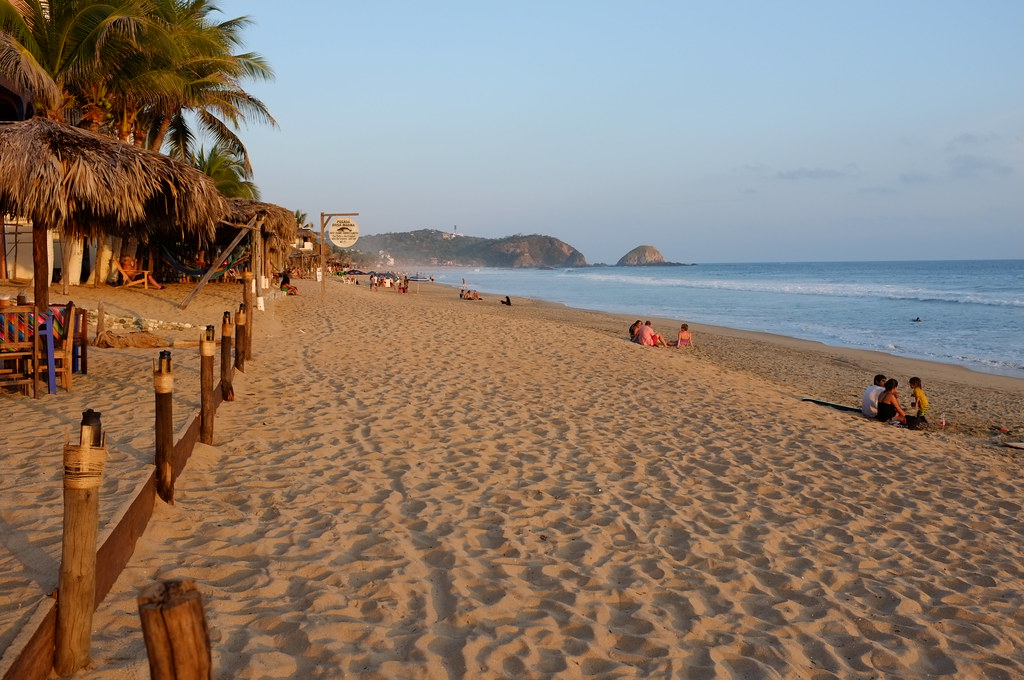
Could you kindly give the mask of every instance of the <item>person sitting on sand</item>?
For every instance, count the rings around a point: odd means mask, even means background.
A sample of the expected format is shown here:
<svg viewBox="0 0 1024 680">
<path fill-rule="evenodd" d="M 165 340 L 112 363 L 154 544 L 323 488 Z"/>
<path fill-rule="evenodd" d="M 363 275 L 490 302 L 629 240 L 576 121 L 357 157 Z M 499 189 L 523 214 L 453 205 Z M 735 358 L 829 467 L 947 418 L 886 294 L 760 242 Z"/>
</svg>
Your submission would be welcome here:
<svg viewBox="0 0 1024 680">
<path fill-rule="evenodd" d="M 898 423 L 906 425 L 907 421 L 907 417 L 900 405 L 897 392 L 898 382 L 896 379 L 890 379 L 885 382 L 884 391 L 878 403 L 876 419 L 888 423 Z"/>
<path fill-rule="evenodd" d="M 631 342 L 639 342 L 638 337 L 638 330 L 643 324 L 642 320 L 637 319 L 629 328 L 629 334 Z"/>
<path fill-rule="evenodd" d="M 667 347 L 667 344 L 662 336 L 654 332 L 651 321 L 647 320 L 637 331 L 638 343 L 644 346 L 662 346 Z"/>
<path fill-rule="evenodd" d="M 927 423 L 926 414 L 928 410 L 929 406 L 928 398 L 924 392 L 921 379 L 917 376 L 909 378 L 909 384 L 912 390 L 912 398 L 911 405 L 917 408 L 917 421 L 919 425 Z"/>
<path fill-rule="evenodd" d="M 288 269 L 284 269 L 281 273 L 280 278 L 280 290 L 288 295 L 298 295 L 298 291 L 296 287 L 290 283 L 290 273 Z"/>
<path fill-rule="evenodd" d="M 693 342 L 692 335 L 688 329 L 688 324 L 682 323 L 680 328 L 677 340 L 670 345 L 682 348 L 695 346 Z"/>
<path fill-rule="evenodd" d="M 128 256 L 121 257 L 121 267 L 128 277 L 133 277 L 142 271 L 137 264 L 135 258 Z M 161 289 L 162 285 L 157 282 L 150 272 L 146 274 L 148 285 L 152 286 L 157 289 Z"/>
<path fill-rule="evenodd" d="M 884 385 L 887 379 L 883 374 L 877 374 L 874 378 L 873 384 L 866 389 L 862 397 L 862 413 L 866 416 L 872 418 L 876 417 L 878 412 L 878 403 L 882 395 L 885 391 Z"/>
</svg>

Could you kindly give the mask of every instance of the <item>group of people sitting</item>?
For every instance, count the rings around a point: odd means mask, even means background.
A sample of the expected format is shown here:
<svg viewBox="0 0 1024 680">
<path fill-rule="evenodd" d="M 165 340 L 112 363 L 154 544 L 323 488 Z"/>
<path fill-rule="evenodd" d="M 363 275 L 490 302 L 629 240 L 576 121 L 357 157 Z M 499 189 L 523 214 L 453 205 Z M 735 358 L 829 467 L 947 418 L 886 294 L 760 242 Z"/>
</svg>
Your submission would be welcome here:
<svg viewBox="0 0 1024 680">
<path fill-rule="evenodd" d="M 898 393 L 898 380 L 879 374 L 874 377 L 873 384 L 866 389 L 862 398 L 862 413 L 866 416 L 888 423 L 901 425 L 910 429 L 920 429 L 927 425 L 928 398 L 924 392 L 921 379 L 915 376 L 910 378 L 909 382 L 912 392 L 911 406 L 917 408 L 916 416 L 908 415 L 900 405 Z"/>
<path fill-rule="evenodd" d="M 693 337 L 686 323 L 681 324 L 676 341 L 666 341 L 664 337 L 654 331 L 650 320 L 643 322 L 638 319 L 629 327 L 630 341 L 646 346 L 671 346 L 683 348 L 688 347 L 694 347 Z"/>
<path fill-rule="evenodd" d="M 460 293 L 459 295 L 460 299 L 471 300 L 481 300 L 483 299 L 476 290 L 470 290 L 460 289 Z"/>
</svg>

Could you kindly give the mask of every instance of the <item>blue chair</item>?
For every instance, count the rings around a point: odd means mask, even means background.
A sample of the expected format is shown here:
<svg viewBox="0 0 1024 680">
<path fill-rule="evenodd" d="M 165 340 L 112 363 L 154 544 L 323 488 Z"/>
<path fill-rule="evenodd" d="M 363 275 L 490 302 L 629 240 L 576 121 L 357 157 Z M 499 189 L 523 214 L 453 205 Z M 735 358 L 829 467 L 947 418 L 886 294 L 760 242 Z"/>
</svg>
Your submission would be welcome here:
<svg viewBox="0 0 1024 680">
<path fill-rule="evenodd" d="M 40 365 L 40 369 L 46 371 L 49 394 L 57 394 L 57 378 L 60 377 L 61 384 L 67 392 L 71 390 L 71 376 L 74 369 L 73 344 L 76 311 L 74 303 L 70 302 L 62 309 L 58 308 L 45 314 L 39 324 L 39 334 L 41 341 L 41 349 L 45 358 L 45 366 Z"/>
</svg>

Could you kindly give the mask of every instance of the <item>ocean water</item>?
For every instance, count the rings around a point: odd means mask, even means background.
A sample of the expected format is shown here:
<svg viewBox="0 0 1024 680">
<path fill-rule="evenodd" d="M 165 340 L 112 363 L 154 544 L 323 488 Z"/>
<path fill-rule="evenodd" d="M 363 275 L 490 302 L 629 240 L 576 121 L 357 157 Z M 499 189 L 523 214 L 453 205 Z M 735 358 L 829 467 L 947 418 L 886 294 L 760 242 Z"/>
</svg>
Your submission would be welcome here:
<svg viewBox="0 0 1024 680">
<path fill-rule="evenodd" d="M 1024 260 L 950 261 L 702 264 L 683 267 L 608 267 L 549 270 L 518 270 L 479 268 L 444 268 L 433 272 L 438 281 L 459 287 L 463 278 L 469 287 L 492 295 L 528 297 L 639 318 L 656 317 L 763 332 L 816 341 L 833 346 L 884 351 L 894 355 L 960 365 L 988 373 L 1024 377 Z"/>
</svg>

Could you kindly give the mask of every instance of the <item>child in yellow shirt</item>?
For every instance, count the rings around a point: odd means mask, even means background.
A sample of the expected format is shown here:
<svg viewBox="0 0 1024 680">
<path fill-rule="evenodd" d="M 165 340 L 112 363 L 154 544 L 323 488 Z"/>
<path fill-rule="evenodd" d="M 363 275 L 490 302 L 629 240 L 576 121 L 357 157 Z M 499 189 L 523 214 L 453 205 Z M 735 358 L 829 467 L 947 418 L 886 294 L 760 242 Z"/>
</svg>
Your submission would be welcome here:
<svg viewBox="0 0 1024 680">
<path fill-rule="evenodd" d="M 918 408 L 917 415 L 919 421 L 927 423 L 926 415 L 929 404 L 928 399 L 922 387 L 922 380 L 918 377 L 911 377 L 909 382 L 912 392 L 911 406 Z"/>
</svg>

